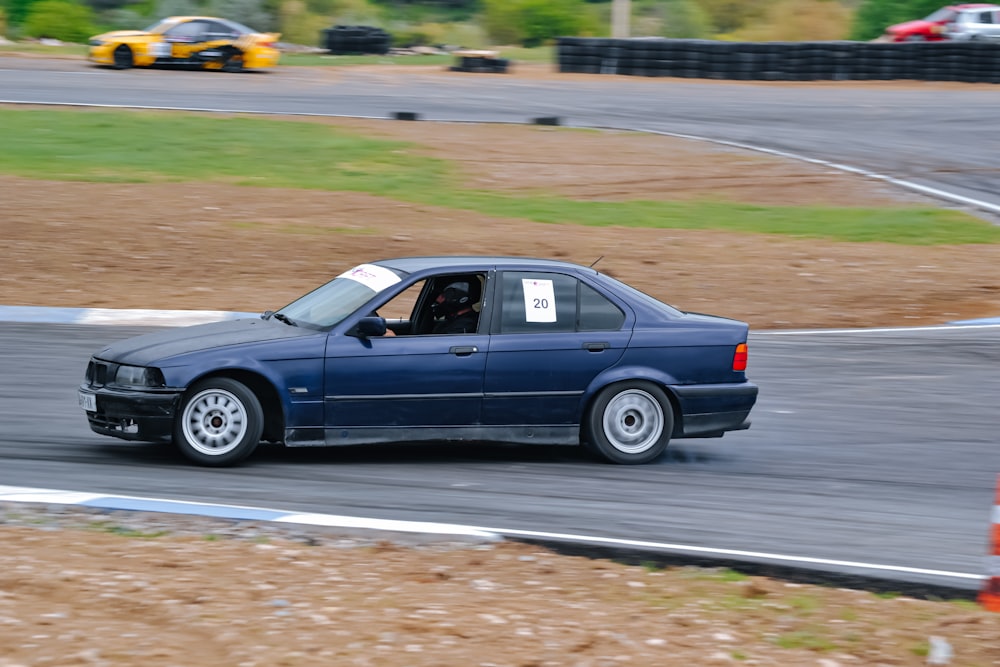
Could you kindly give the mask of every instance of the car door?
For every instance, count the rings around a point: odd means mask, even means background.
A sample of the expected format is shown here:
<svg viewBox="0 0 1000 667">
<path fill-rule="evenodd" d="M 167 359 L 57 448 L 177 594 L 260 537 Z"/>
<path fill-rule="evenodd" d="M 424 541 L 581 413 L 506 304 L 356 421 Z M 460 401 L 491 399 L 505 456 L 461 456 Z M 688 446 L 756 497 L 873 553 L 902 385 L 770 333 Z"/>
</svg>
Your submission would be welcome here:
<svg viewBox="0 0 1000 667">
<path fill-rule="evenodd" d="M 458 428 L 476 426 L 480 423 L 484 373 L 489 336 L 485 333 L 439 334 L 427 333 L 363 338 L 343 333 L 328 337 L 325 364 L 325 417 L 328 441 L 332 444 L 356 441 L 398 440 L 402 429 L 410 429 L 412 437 L 422 439 L 445 439 Z M 426 308 L 434 281 L 428 281 L 415 309 Z"/>
<path fill-rule="evenodd" d="M 623 305 L 570 274 L 538 271 L 503 271 L 498 276 L 498 293 L 493 320 L 485 373 L 483 413 L 483 425 L 566 425 L 578 422 L 582 395 L 595 376 L 619 361 L 630 339 L 633 316 Z"/>
<path fill-rule="evenodd" d="M 204 20 L 193 20 L 181 23 L 171 28 L 164 33 L 164 39 L 170 46 L 171 58 L 176 61 L 185 61 L 190 59 L 193 54 L 203 48 L 210 23 Z"/>
<path fill-rule="evenodd" d="M 984 37 L 994 40 L 1000 40 L 1000 10 L 991 10 L 983 13 L 983 20 L 984 24 L 983 29 Z"/>
</svg>

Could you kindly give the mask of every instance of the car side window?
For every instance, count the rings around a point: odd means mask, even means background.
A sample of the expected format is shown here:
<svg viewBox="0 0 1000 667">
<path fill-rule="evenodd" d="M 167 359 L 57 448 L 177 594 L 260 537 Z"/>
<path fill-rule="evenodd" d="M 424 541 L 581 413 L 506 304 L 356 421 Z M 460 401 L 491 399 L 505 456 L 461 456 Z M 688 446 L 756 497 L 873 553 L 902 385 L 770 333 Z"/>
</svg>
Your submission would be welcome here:
<svg viewBox="0 0 1000 667">
<path fill-rule="evenodd" d="M 186 42 L 194 42 L 199 40 L 201 35 L 205 32 L 206 27 L 204 22 L 200 21 L 188 21 L 190 22 L 181 23 L 166 31 L 164 35 L 173 41 Z"/>
<path fill-rule="evenodd" d="M 562 274 L 538 272 L 504 272 L 501 285 L 502 293 L 501 302 L 500 333 L 572 332 L 576 330 L 578 281 L 573 277 Z"/>
<path fill-rule="evenodd" d="M 607 331 L 620 329 L 625 319 L 624 313 L 614 304 L 596 290 L 584 283 L 580 283 L 579 296 L 579 306 L 578 331 Z"/>
<path fill-rule="evenodd" d="M 208 22 L 206 26 L 206 37 L 209 39 L 223 39 L 233 36 L 232 30 L 223 24 L 216 22 Z"/>
</svg>

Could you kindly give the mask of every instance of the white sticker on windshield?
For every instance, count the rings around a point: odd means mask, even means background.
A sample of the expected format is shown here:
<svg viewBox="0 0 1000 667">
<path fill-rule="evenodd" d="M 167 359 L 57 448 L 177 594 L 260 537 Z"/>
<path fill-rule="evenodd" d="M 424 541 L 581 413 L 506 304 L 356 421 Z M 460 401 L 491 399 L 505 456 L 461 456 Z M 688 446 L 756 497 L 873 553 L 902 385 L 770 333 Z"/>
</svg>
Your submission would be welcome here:
<svg viewBox="0 0 1000 667">
<path fill-rule="evenodd" d="M 522 279 L 525 307 L 525 322 L 552 323 L 557 321 L 554 298 L 553 280 Z"/>
<path fill-rule="evenodd" d="M 388 269 L 376 265 L 368 264 L 362 264 L 341 274 L 338 278 L 347 278 L 363 284 L 372 290 L 377 293 L 397 283 L 401 280 L 397 275 Z"/>
</svg>

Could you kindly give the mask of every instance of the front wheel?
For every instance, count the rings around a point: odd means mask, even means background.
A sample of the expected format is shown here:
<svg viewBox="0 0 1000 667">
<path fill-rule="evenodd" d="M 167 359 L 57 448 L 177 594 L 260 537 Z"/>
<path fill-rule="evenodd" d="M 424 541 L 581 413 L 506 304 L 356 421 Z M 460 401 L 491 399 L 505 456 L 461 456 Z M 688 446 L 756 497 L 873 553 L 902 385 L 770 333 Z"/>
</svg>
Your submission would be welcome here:
<svg viewBox="0 0 1000 667">
<path fill-rule="evenodd" d="M 128 69 L 133 67 L 134 61 L 133 53 L 129 47 L 122 45 L 117 47 L 113 53 L 113 65 L 114 69 Z"/>
<path fill-rule="evenodd" d="M 174 442 L 187 458 L 201 465 L 217 467 L 233 465 L 247 458 L 259 444 L 263 430 L 263 410 L 259 400 L 250 389 L 238 381 L 227 378 L 211 378 L 198 383 L 191 390 L 183 403 L 174 427 Z"/>
<path fill-rule="evenodd" d="M 621 464 L 642 464 L 650 462 L 661 456 L 668 444 L 673 430 L 673 411 L 665 392 L 653 383 L 642 381 L 634 381 L 611 385 L 600 392 L 588 412 L 586 425 L 587 443 L 590 449 L 610 462 Z"/>
</svg>

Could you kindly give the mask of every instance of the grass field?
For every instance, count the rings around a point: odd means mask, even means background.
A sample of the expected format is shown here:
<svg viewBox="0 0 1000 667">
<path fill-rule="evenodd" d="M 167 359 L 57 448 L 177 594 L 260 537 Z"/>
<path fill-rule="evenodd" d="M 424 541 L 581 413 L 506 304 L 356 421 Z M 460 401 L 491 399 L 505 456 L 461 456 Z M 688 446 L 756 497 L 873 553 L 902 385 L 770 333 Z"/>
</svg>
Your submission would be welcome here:
<svg viewBox="0 0 1000 667">
<path fill-rule="evenodd" d="M 519 195 L 464 188 L 452 163 L 422 154 L 420 145 L 369 137 L 329 125 L 241 116 L 209 117 L 194 114 L 172 113 L 0 109 L 0 172 L 31 178 L 101 182 L 164 182 L 205 181 L 261 187 L 278 187 L 363 192 L 408 202 L 428 204 L 538 222 L 604 226 L 613 225 L 650 228 L 730 230 L 857 242 L 886 242 L 915 245 L 1000 243 L 1000 228 L 961 212 L 928 207 L 896 207 L 878 208 L 799 206 L 765 206 L 719 201 L 581 201 L 547 194 Z"/>
</svg>

